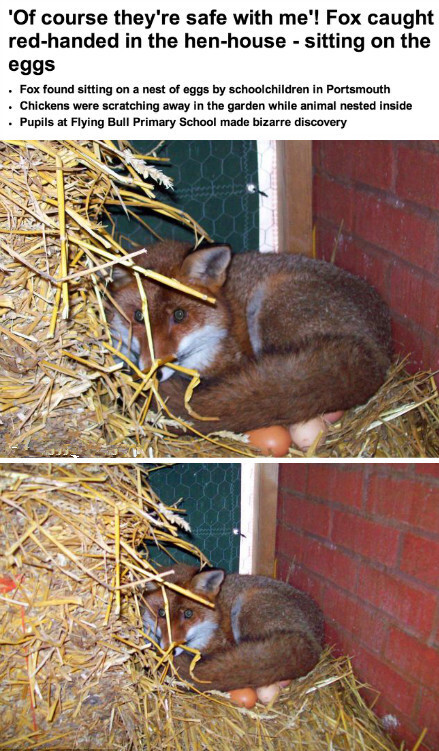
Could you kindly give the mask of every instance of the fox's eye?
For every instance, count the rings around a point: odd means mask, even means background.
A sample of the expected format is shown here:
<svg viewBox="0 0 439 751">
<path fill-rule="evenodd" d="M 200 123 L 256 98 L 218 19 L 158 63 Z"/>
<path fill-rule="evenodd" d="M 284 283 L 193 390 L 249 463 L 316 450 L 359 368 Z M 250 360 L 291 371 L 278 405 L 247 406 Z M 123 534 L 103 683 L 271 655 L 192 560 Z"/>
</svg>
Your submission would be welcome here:
<svg viewBox="0 0 439 751">
<path fill-rule="evenodd" d="M 158 614 L 160 618 L 164 618 L 166 614 L 166 612 L 164 608 L 160 608 L 158 611 Z"/>
<path fill-rule="evenodd" d="M 179 323 L 183 321 L 186 317 L 187 315 L 186 311 L 180 308 L 177 308 L 173 313 L 173 318 L 175 323 Z"/>
<path fill-rule="evenodd" d="M 184 612 L 184 618 L 186 619 L 190 619 L 193 615 L 193 611 L 190 609 L 186 609 Z"/>
<path fill-rule="evenodd" d="M 135 321 L 140 323 L 143 322 L 144 319 L 142 310 L 139 309 L 134 312 L 134 319 Z"/>
</svg>

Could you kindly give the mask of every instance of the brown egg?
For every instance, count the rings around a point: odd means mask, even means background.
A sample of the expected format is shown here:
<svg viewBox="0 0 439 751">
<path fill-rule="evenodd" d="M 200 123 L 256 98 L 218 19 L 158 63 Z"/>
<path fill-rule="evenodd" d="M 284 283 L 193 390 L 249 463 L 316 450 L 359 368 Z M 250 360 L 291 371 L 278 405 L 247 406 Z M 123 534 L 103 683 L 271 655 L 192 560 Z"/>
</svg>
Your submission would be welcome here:
<svg viewBox="0 0 439 751">
<path fill-rule="evenodd" d="M 291 445 L 291 437 L 289 432 L 285 427 L 276 425 L 271 427 L 257 429 L 250 431 L 246 434 L 248 436 L 250 444 L 260 449 L 264 455 L 270 455 L 274 457 L 282 457 L 286 455 Z"/>
<path fill-rule="evenodd" d="M 241 707 L 251 708 L 255 706 L 257 700 L 257 696 L 256 691 L 252 688 L 248 687 L 246 688 L 233 690 L 229 692 L 230 700 L 235 704 Z"/>
</svg>

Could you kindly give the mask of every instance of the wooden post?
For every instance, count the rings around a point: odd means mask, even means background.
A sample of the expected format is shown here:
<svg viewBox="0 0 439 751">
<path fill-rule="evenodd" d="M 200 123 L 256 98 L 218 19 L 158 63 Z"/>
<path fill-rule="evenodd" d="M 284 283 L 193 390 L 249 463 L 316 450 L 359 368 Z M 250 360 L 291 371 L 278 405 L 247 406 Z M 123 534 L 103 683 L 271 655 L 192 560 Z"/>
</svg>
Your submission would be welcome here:
<svg viewBox="0 0 439 751">
<path fill-rule="evenodd" d="M 242 467 L 241 520 L 241 532 L 244 536 L 241 541 L 240 566 L 240 572 L 271 576 L 275 576 L 275 551 L 278 487 L 278 474 L 279 464 L 275 462 L 258 463 L 243 463 Z"/>
<path fill-rule="evenodd" d="M 279 228 L 279 252 L 301 253 L 311 257 L 312 253 L 312 141 L 277 141 L 278 202 Z"/>
</svg>

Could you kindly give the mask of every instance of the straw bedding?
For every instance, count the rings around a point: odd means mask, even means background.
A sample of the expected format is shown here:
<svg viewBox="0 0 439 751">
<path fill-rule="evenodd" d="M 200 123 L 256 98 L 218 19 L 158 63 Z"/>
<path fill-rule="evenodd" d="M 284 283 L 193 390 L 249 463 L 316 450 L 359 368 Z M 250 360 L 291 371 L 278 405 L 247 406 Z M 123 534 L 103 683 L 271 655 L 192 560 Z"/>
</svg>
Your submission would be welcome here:
<svg viewBox="0 0 439 751">
<path fill-rule="evenodd" d="M 240 435 L 220 434 L 205 438 L 189 429 L 182 436 L 174 428 L 182 423 L 166 411 L 155 374 L 159 361 L 149 374 L 121 372 L 121 363 L 114 358 L 114 347 L 106 319 L 105 304 L 112 263 L 123 261 L 135 269 L 135 249 L 123 247 L 114 230 L 111 212 L 115 207 L 126 212 L 132 220 L 147 224 L 148 214 L 158 214 L 192 229 L 195 244 L 207 235 L 200 226 L 184 212 L 160 201 L 156 196 L 157 189 L 170 190 L 170 180 L 161 172 L 162 161 L 154 151 L 147 155 L 135 154 L 128 143 L 61 141 L 11 141 L 0 147 L 0 455 L 38 457 L 183 457 L 258 456 Z M 439 456 L 439 395 L 430 374 L 408 375 L 399 364 L 392 371 L 388 382 L 365 407 L 348 412 L 321 448 L 311 450 L 310 455 L 334 457 L 367 456 L 398 457 Z M 293 448 L 289 456 L 304 456 Z M 140 275 L 148 272 L 137 267 L 140 286 Z"/>
<path fill-rule="evenodd" d="M 224 694 L 198 695 L 187 690 L 172 677 L 172 665 L 150 649 L 139 628 L 138 589 L 134 584 L 152 575 L 151 563 L 139 556 L 139 546 L 145 538 L 164 546 L 170 541 L 189 550 L 191 546 L 179 539 L 178 530 L 187 521 L 172 508 L 165 506 L 149 488 L 146 468 L 118 465 L 96 466 L 76 464 L 70 465 L 3 466 L 0 471 L 0 535 L 2 555 L 0 561 L 0 706 L 1 748 L 93 749 L 175 750 L 282 749 L 396 751 L 371 711 L 364 705 L 348 659 L 335 660 L 327 653 L 313 672 L 284 691 L 274 706 L 243 710 L 231 705 Z M 202 554 L 194 548 L 192 552 L 203 560 Z"/>
</svg>

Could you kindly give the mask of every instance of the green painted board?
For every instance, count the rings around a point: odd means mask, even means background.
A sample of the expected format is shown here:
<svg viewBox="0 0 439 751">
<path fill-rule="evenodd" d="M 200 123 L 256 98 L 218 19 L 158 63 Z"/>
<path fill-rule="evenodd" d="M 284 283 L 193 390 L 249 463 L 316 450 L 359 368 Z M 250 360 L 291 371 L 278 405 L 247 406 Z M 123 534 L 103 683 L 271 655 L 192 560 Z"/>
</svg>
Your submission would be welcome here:
<svg viewBox="0 0 439 751">
<path fill-rule="evenodd" d="M 230 244 L 235 252 L 259 249 L 259 200 L 257 190 L 249 191 L 249 185 L 257 189 L 258 177 L 257 141 L 166 141 L 156 154 L 161 157 L 169 157 L 170 162 L 159 168 L 174 179 L 174 191 L 168 191 L 158 186 L 155 197 L 188 213 L 205 229 L 214 242 Z M 161 237 L 192 241 L 193 233 L 172 220 L 155 216 L 151 213 L 142 213 L 142 216 Z M 113 211 L 118 231 L 140 245 L 145 245 L 154 240 L 154 236 L 134 220 L 129 220 L 122 209 Z M 157 145 L 153 141 L 132 141 L 133 148 L 142 153 L 147 153 Z"/>
<path fill-rule="evenodd" d="M 223 568 L 229 572 L 239 570 L 239 535 L 233 530 L 239 530 L 240 522 L 240 484 L 241 468 L 239 463 L 189 463 L 186 462 L 167 466 L 159 465 L 158 469 L 149 473 L 149 481 L 152 488 L 166 505 L 171 505 L 181 499 L 180 508 L 186 511 L 185 518 L 190 522 L 191 534 L 181 533 L 181 537 L 197 545 L 208 558 L 212 565 Z M 151 559 L 161 564 L 170 564 L 172 560 L 152 544 L 149 548 Z M 171 552 L 178 560 L 196 564 L 197 560 L 177 548 L 172 547 Z"/>
</svg>

